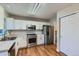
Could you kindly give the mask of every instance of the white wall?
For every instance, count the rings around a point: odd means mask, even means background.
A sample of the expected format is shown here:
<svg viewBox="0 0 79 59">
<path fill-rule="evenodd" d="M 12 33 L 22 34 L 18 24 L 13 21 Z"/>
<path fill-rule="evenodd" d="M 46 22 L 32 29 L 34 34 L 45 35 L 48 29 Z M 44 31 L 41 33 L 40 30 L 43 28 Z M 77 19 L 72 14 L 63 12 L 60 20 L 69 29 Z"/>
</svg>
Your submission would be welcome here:
<svg viewBox="0 0 79 59">
<path fill-rule="evenodd" d="M 56 16 L 55 18 L 51 18 L 50 21 L 50 25 L 53 26 L 54 26 L 54 44 L 56 44 L 56 41 L 55 43 L 56 39 L 55 36 L 56 38 L 55 32 L 57 29 L 57 21 Z"/>
<path fill-rule="evenodd" d="M 72 4 L 72 5 L 65 8 L 57 12 L 57 14 L 58 18 L 59 18 L 72 13 L 79 12 L 79 4 Z"/>
<path fill-rule="evenodd" d="M 79 12 L 79 4 L 75 4 L 71 6 L 69 6 L 66 8 L 62 10 L 57 13 L 57 32 L 58 30 L 57 38 L 57 42 L 58 40 L 57 45 L 57 51 L 60 51 L 61 47 L 60 49 L 60 43 L 61 45 L 60 41 L 60 37 L 59 26 L 59 18 L 64 16 L 67 15 L 77 12 Z M 76 19 L 76 18 L 75 17 L 75 19 Z M 64 44 L 64 43 L 63 42 L 63 44 Z M 75 47 L 74 46 L 74 48 L 75 48 Z M 76 51 L 76 53 L 77 53 L 77 52 Z"/>
</svg>

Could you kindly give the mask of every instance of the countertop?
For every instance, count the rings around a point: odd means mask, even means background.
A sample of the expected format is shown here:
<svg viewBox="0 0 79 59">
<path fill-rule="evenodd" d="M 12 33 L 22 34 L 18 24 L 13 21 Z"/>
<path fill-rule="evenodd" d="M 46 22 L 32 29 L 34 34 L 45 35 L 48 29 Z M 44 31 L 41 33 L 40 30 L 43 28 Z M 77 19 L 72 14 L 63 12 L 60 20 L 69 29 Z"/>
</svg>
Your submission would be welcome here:
<svg viewBox="0 0 79 59">
<path fill-rule="evenodd" d="M 0 52 L 4 52 L 4 51 L 8 52 L 11 48 L 13 45 L 14 45 L 15 53 L 16 56 L 18 51 L 17 42 L 17 37 L 13 36 L 6 36 L 8 37 L 6 38 L 7 40 L 5 40 L 4 38 L 0 40 Z M 9 38 L 9 39 L 7 39 L 7 38 Z M 15 46 L 14 44 L 15 43 Z"/>
<path fill-rule="evenodd" d="M 17 38 L 15 37 L 5 37 L 1 39 L 0 42 L 3 41 L 8 41 L 15 40 Z"/>
<path fill-rule="evenodd" d="M 0 51 L 8 51 L 11 47 L 16 41 L 16 37 L 4 37 L 6 38 L 2 38 L 0 41 Z"/>
<path fill-rule="evenodd" d="M 11 40 L 7 41 L 0 41 L 0 51 L 8 51 L 15 42 L 15 40 Z"/>
</svg>

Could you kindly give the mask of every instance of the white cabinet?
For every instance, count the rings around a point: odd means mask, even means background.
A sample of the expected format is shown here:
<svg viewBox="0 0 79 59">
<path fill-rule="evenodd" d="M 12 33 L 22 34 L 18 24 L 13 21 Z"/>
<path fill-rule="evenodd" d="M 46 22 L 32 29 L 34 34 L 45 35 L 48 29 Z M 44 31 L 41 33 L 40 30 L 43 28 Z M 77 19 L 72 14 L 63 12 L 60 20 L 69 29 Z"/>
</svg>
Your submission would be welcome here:
<svg viewBox="0 0 79 59">
<path fill-rule="evenodd" d="M 37 36 L 37 44 L 39 45 L 40 44 L 44 44 L 44 35 L 40 33 L 38 33 Z"/>
<path fill-rule="evenodd" d="M 32 25 L 36 25 L 36 29 L 38 30 L 42 30 L 43 29 L 43 25 L 46 25 L 48 23 L 42 22 L 31 21 L 23 20 L 16 20 L 15 18 L 15 20 L 12 18 L 6 18 L 7 29 L 10 30 L 10 29 L 15 30 L 26 30 L 26 26 Z"/>
<path fill-rule="evenodd" d="M 25 30 L 26 28 L 26 21 L 22 20 L 15 20 L 14 23 L 15 21 L 14 25 L 14 29 L 17 30 L 17 29 L 20 30 Z"/>
<path fill-rule="evenodd" d="M 21 21 L 19 20 L 15 20 L 14 23 L 14 29 L 16 30 L 17 29 L 21 29 Z"/>
<path fill-rule="evenodd" d="M 6 18 L 6 26 L 7 30 L 11 30 L 14 29 L 14 19 L 12 18 Z"/>
<path fill-rule="evenodd" d="M 26 23 L 27 25 L 26 21 L 22 20 L 20 20 L 21 22 L 20 21 L 21 25 L 20 24 L 21 28 L 21 29 L 26 30 Z"/>
<path fill-rule="evenodd" d="M 39 24 L 37 24 L 36 27 L 37 30 L 42 30 L 43 29 L 43 25 Z"/>
<path fill-rule="evenodd" d="M 39 25 L 39 29 L 42 30 L 43 29 L 43 25 Z"/>
<path fill-rule="evenodd" d="M 17 40 L 17 45 L 18 49 L 21 48 L 28 46 L 27 45 L 26 39 L 22 37 L 19 37 L 15 40 Z"/>
<path fill-rule="evenodd" d="M 22 20 L 15 20 L 12 18 L 6 18 L 6 23 L 7 27 L 6 25 L 7 30 L 25 30 L 26 28 L 26 21 Z"/>
<path fill-rule="evenodd" d="M 39 25 L 36 25 L 36 29 L 39 29 Z"/>
<path fill-rule="evenodd" d="M 8 52 L 12 45 L 15 43 L 15 45 L 16 45 L 15 41 L 16 42 L 15 40 L 10 40 L 8 41 L 1 41 L 0 44 L 0 56 L 8 56 L 9 55 Z M 17 51 L 17 46 L 15 47 L 14 45 L 15 51 L 16 54 L 17 52 L 16 49 Z"/>
<path fill-rule="evenodd" d="M 0 44 L 0 48 L 1 46 L 0 51 L 6 51 L 4 50 L 8 51 L 15 41 L 13 40 L 9 41 L 1 41 Z"/>
</svg>

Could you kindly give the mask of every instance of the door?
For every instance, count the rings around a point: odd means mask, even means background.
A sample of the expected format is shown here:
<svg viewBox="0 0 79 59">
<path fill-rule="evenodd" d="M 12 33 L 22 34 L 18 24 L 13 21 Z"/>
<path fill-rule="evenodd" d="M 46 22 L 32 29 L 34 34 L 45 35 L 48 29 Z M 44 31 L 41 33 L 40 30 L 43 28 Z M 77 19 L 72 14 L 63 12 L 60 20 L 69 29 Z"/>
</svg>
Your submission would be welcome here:
<svg viewBox="0 0 79 59">
<path fill-rule="evenodd" d="M 79 13 L 71 15 L 70 15 L 66 17 L 60 19 L 60 51 L 61 51 L 67 55 L 71 55 L 71 56 L 75 55 L 79 55 L 79 46 L 78 48 L 79 42 Z"/>
</svg>

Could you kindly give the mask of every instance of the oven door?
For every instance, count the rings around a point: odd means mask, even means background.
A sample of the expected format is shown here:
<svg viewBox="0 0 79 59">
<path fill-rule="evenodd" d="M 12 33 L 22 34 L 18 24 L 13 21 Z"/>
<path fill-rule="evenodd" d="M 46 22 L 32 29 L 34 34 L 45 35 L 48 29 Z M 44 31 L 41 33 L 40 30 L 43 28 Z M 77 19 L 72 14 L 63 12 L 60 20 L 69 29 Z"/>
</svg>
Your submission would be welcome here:
<svg viewBox="0 0 79 59">
<path fill-rule="evenodd" d="M 28 43 L 27 46 L 30 47 L 35 46 L 37 43 L 37 38 L 36 34 L 27 34 L 27 39 L 28 37 L 27 42 Z"/>
</svg>

